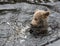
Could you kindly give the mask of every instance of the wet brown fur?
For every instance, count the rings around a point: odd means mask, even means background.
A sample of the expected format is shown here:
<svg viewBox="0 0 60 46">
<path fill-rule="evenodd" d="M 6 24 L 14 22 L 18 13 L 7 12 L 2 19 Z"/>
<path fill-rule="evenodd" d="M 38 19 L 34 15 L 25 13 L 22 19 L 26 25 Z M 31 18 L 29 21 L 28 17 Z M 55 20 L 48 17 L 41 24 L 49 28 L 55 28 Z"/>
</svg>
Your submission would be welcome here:
<svg viewBox="0 0 60 46">
<path fill-rule="evenodd" d="M 36 10 L 33 16 L 31 23 L 31 31 L 30 29 L 31 33 L 34 32 L 36 34 L 41 34 L 39 33 L 43 34 L 47 32 L 48 25 L 47 20 L 48 15 L 49 17 L 49 11 L 40 10 Z"/>
</svg>

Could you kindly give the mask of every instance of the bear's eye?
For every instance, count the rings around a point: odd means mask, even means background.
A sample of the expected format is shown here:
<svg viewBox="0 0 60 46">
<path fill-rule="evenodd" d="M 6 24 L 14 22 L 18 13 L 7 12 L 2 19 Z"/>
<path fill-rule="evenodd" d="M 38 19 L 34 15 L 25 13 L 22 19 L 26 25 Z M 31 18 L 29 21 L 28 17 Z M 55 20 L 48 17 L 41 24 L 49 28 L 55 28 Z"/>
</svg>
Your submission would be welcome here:
<svg viewBox="0 0 60 46">
<path fill-rule="evenodd" d="M 38 20 L 36 17 L 35 20 Z"/>
</svg>

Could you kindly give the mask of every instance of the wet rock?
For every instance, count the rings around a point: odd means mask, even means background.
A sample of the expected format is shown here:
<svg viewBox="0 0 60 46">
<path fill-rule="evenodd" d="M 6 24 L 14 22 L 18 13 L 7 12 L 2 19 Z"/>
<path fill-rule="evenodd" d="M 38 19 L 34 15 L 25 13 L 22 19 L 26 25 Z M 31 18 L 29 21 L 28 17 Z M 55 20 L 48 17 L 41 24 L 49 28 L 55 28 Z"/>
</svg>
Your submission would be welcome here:
<svg viewBox="0 0 60 46">
<path fill-rule="evenodd" d="M 48 2 L 53 3 L 58 1 L 60 0 L 26 0 L 32 3 L 47 3 Z"/>
<path fill-rule="evenodd" d="M 7 25 L 2 26 L 4 25 L 0 25 L 0 38 L 4 38 L 5 37 L 6 38 L 12 35 L 13 31 L 13 29 L 10 29 L 12 28 Z"/>
<path fill-rule="evenodd" d="M 6 38 L 0 38 L 0 46 L 4 45 L 7 40 Z"/>
<path fill-rule="evenodd" d="M 60 44 L 59 45 L 60 40 L 58 41 L 55 42 L 55 43 L 47 45 L 48 46 L 57 46 L 58 45 L 59 46 Z"/>
</svg>

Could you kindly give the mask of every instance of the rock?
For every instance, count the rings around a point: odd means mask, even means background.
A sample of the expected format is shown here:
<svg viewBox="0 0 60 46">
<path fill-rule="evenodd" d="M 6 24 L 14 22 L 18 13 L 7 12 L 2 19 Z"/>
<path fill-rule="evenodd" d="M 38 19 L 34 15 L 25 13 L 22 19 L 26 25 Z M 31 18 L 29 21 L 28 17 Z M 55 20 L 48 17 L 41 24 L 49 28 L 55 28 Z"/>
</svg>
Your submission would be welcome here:
<svg viewBox="0 0 60 46">
<path fill-rule="evenodd" d="M 0 38 L 0 46 L 3 46 L 7 40 L 7 38 Z"/>
<path fill-rule="evenodd" d="M 59 45 L 60 41 L 60 40 L 58 41 L 57 41 L 51 44 L 47 45 L 48 46 L 59 46 L 60 44 Z"/>
</svg>

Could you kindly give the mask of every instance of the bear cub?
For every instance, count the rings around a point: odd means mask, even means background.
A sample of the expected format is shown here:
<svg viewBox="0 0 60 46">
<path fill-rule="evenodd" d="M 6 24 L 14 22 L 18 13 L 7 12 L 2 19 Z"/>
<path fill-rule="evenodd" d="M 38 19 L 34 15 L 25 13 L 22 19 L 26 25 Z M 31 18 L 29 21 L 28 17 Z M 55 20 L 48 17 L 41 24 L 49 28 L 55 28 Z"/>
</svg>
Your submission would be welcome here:
<svg viewBox="0 0 60 46">
<path fill-rule="evenodd" d="M 33 16 L 32 20 L 30 24 L 31 25 L 30 29 L 30 33 L 34 34 L 34 35 L 47 34 L 48 29 L 47 31 L 48 27 L 47 18 L 49 15 L 49 11 L 40 10 L 36 10 Z"/>
</svg>

